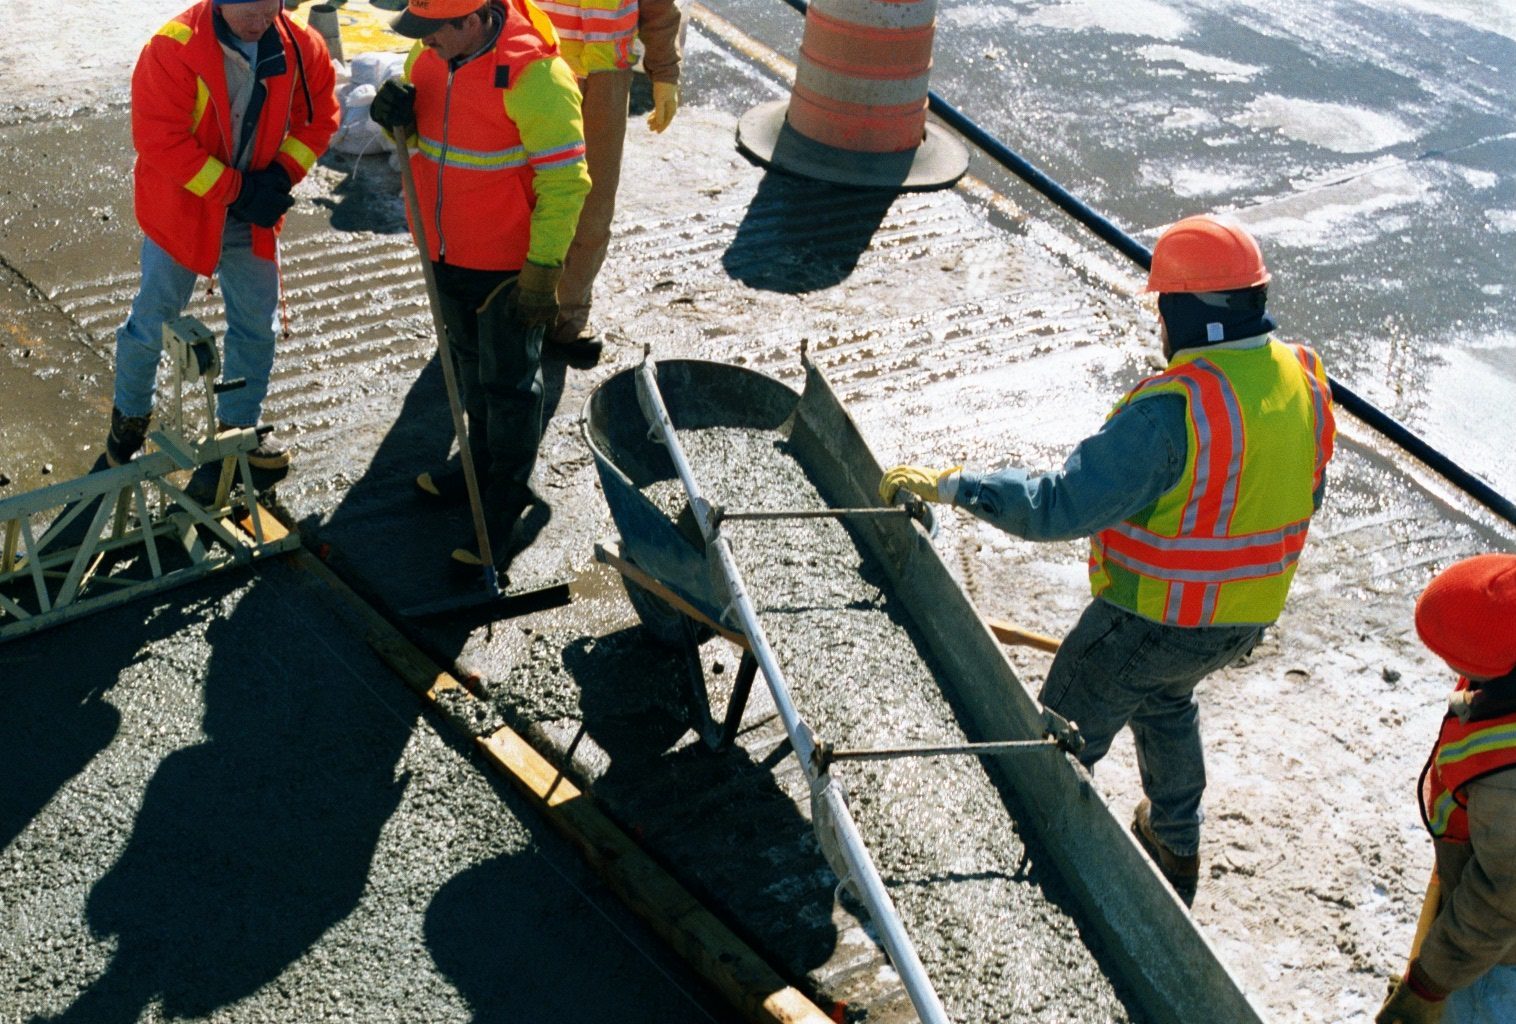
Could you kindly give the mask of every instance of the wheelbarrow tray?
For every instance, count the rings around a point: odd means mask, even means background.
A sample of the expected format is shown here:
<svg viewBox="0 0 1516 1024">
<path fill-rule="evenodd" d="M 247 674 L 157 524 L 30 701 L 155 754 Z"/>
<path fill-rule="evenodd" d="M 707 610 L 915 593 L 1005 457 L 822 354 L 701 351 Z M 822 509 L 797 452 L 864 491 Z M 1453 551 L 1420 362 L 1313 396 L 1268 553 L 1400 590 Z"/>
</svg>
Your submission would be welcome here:
<svg viewBox="0 0 1516 1024">
<path fill-rule="evenodd" d="M 1013 817 L 1051 856 L 1084 920 L 1101 939 L 1103 965 L 1115 972 L 1151 1020 L 1255 1022 L 1264 1019 L 1143 851 L 1093 786 L 1090 775 L 1070 756 L 989 761 Z M 972 740 L 1040 739 L 1043 721 L 1039 704 L 1017 677 L 994 634 L 950 573 L 924 528 L 905 517 L 876 517 L 852 522 L 852 534 L 883 569 L 892 590 L 924 640 L 946 697 L 963 713 L 962 727 Z M 787 448 L 832 508 L 872 505 L 882 468 L 819 368 L 802 355 L 806 377 L 803 393 L 747 368 L 705 361 L 675 360 L 658 362 L 659 388 L 676 430 L 723 427 L 777 430 L 788 436 Z M 622 538 L 622 555 L 713 621 L 723 622 L 721 604 L 698 532 L 673 520 L 644 496 L 641 489 L 676 476 L 672 462 L 650 433 L 638 403 L 633 370 L 626 370 L 602 383 L 586 403 L 583 426 L 612 515 Z"/>
</svg>

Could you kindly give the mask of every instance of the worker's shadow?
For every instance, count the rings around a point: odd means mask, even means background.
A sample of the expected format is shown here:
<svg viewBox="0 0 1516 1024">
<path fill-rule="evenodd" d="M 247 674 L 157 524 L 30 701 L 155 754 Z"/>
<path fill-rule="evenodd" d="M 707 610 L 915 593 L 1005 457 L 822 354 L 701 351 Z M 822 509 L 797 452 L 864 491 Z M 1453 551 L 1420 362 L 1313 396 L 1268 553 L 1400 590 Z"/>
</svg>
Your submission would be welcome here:
<svg viewBox="0 0 1516 1024">
<path fill-rule="evenodd" d="M 120 729 L 121 712 L 106 698 L 151 645 L 178 632 L 197 616 L 179 592 L 146 608 L 142 603 L 102 613 L 81 627 L 53 629 L 0 646 L 0 779 L 0 850 L 7 848 L 56 794 L 112 742 Z M 88 630 L 89 643 L 80 643 L 80 630 Z"/>
<path fill-rule="evenodd" d="M 426 911 L 423 933 L 434 963 L 473 1010 L 472 1024 L 516 1024 L 543 1019 L 543 1009 L 551 1006 L 553 1019 L 570 1022 L 658 1021 L 663 1024 L 712 1020 L 675 988 L 676 982 L 655 977 L 632 947 L 652 944 L 635 921 L 619 920 L 626 911 L 603 903 L 611 899 L 588 874 L 588 868 L 566 862 L 577 856 L 553 835 L 536 836 L 531 847 L 476 864 L 454 876 L 438 890 Z"/>
<path fill-rule="evenodd" d="M 756 289 L 800 295 L 840 284 L 851 275 L 898 195 L 895 190 L 850 188 L 807 179 L 772 170 L 764 175 L 728 250 L 723 254 L 723 267 L 732 278 Z"/>
<path fill-rule="evenodd" d="M 450 557 L 455 547 L 475 547 L 473 522 L 467 501 L 444 505 L 423 496 L 414 483 L 419 473 L 457 464 L 453 424 L 439 357 L 434 355 L 416 377 L 365 469 L 332 510 L 305 513 L 300 521 L 303 536 L 328 556 L 345 581 L 388 613 L 445 664 L 451 664 L 466 640 L 468 630 L 501 611 L 476 600 L 486 593 L 481 573 L 456 568 Z M 550 422 L 562 398 L 567 370 L 563 361 L 543 359 L 543 424 Z M 551 503 L 531 507 L 513 533 L 513 548 L 528 548 L 552 519 Z M 415 610 L 455 600 L 466 602 L 457 615 L 413 615 Z"/>
<path fill-rule="evenodd" d="M 328 154 L 322 158 L 323 164 L 345 173 L 344 178 L 332 187 L 329 195 L 323 194 L 314 199 L 315 205 L 328 211 L 330 227 L 336 231 L 399 234 L 408 231 L 399 172 L 390 165 L 389 151 L 376 142 L 372 152 L 364 155 Z"/>
<path fill-rule="evenodd" d="M 265 569 L 225 615 L 218 600 L 208 605 L 204 641 L 211 651 L 204 678 L 204 740 L 166 755 L 146 786 L 130 838 L 115 865 L 96 883 L 87 901 L 87 920 L 95 935 L 115 940 L 111 965 L 60 1015 L 49 1020 L 74 1022 L 133 1021 L 157 1001 L 165 1019 L 206 1018 L 269 984 L 358 906 L 381 830 L 392 815 L 406 787 L 393 773 L 420 711 L 411 701 L 354 701 L 349 685 L 321 682 L 330 672 L 333 653 L 317 638 L 321 625 L 302 620 L 304 602 L 287 601 L 288 581 L 267 582 Z"/>
<path fill-rule="evenodd" d="M 785 742 L 757 761 L 739 744 L 717 753 L 687 735 L 687 667 L 682 655 L 657 643 L 639 626 L 602 636 L 577 639 L 563 649 L 563 663 L 578 688 L 583 733 L 610 757 L 608 770 L 594 781 L 595 798 L 650 849 L 672 864 L 682 882 L 727 921 L 740 921 L 746 935 L 786 977 L 799 978 L 828 960 L 839 935 L 833 916 L 835 879 L 814 838 L 809 822 L 775 780 L 775 766 L 791 753 Z M 734 652 L 723 652 L 729 679 L 738 662 Z M 783 887 L 768 883 L 784 878 Z"/>
</svg>

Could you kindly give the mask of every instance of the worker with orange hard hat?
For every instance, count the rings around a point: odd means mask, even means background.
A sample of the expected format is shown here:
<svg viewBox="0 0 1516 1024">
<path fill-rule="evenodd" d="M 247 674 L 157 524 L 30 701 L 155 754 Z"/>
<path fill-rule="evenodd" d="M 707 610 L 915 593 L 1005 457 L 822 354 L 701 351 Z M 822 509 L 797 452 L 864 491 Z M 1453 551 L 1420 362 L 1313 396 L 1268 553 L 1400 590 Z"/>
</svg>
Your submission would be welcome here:
<svg viewBox="0 0 1516 1024">
<path fill-rule="evenodd" d="M 1327 374 L 1313 350 L 1271 340 L 1275 322 L 1266 311 L 1268 272 L 1255 239 L 1237 223 L 1205 214 L 1185 218 L 1163 232 L 1154 249 L 1147 291 L 1156 292 L 1166 371 L 1138 382 L 1109 415 L 1100 430 L 1080 443 L 1059 471 L 1035 475 L 1015 466 L 988 473 L 901 465 L 884 473 L 879 494 L 888 504 L 902 487 L 925 500 L 953 504 L 1016 536 L 1036 541 L 1091 537 L 1089 569 L 1093 599 L 1055 657 L 1039 698 L 1048 708 L 1077 723 L 1087 743 L 1079 756 L 1087 767 L 1099 761 L 1122 726 L 1132 725 L 1145 797 L 1135 811 L 1132 833 L 1187 904 L 1198 883 L 1204 768 L 1194 689 L 1202 678 L 1249 652 L 1282 609 L 1314 510 L 1320 505 L 1335 432 Z"/>
<path fill-rule="evenodd" d="M 1429 899 L 1437 901 L 1436 914 L 1408 968 L 1377 1016 L 1375 1024 L 1474 1024 L 1516 1020 L 1516 769 L 1516 554 L 1487 554 L 1461 560 L 1434 578 L 1417 603 L 1414 620 L 1421 640 L 1459 674 L 1436 743 L 1417 785 L 1421 817 L 1434 842 L 1438 885 Z"/>
</svg>

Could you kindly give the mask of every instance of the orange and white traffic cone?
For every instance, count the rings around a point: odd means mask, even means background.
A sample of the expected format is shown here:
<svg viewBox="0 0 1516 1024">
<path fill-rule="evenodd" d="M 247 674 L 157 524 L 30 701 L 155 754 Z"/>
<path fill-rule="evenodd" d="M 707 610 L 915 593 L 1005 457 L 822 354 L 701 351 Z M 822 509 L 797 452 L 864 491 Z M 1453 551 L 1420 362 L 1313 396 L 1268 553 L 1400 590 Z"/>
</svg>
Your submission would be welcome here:
<svg viewBox="0 0 1516 1024">
<path fill-rule="evenodd" d="M 969 156 L 963 144 L 926 118 L 937 0 L 814 0 L 809 4 L 791 99 L 765 103 L 744 113 L 738 128 L 738 145 L 763 164 L 806 177 L 847 185 L 921 190 L 949 186 L 965 172 Z"/>
</svg>

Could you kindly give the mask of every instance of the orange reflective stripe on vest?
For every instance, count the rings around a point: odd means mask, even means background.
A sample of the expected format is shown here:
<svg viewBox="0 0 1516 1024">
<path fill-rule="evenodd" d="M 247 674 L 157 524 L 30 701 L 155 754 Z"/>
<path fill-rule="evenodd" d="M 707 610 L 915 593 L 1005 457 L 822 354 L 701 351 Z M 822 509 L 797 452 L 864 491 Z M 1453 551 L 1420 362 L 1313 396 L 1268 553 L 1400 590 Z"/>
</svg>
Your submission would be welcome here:
<svg viewBox="0 0 1516 1024">
<path fill-rule="evenodd" d="M 1177 484 L 1149 508 L 1093 537 L 1090 564 L 1092 593 L 1133 612 L 1164 623 L 1189 627 L 1272 622 L 1278 615 L 1308 533 L 1312 494 L 1330 457 L 1334 428 L 1323 374 L 1315 354 L 1270 342 L 1254 349 L 1184 352 L 1166 372 L 1143 381 L 1119 403 L 1112 416 L 1132 401 L 1166 392 L 1185 398 L 1190 439 L 1185 468 Z"/>
<path fill-rule="evenodd" d="M 580 78 L 597 71 L 625 69 L 632 67 L 636 58 L 635 48 L 640 11 L 637 0 L 537 0 L 537 4 L 549 17 L 558 35 L 562 56 Z"/>
<path fill-rule="evenodd" d="M 1450 713 L 1443 721 L 1437 742 L 1420 778 L 1419 801 L 1425 826 L 1433 837 L 1455 842 L 1467 842 L 1469 838 L 1465 788 L 1481 777 L 1516 766 L 1516 714 L 1467 723 Z M 1468 679 L 1460 678 L 1457 690 L 1468 689 Z"/>
</svg>

